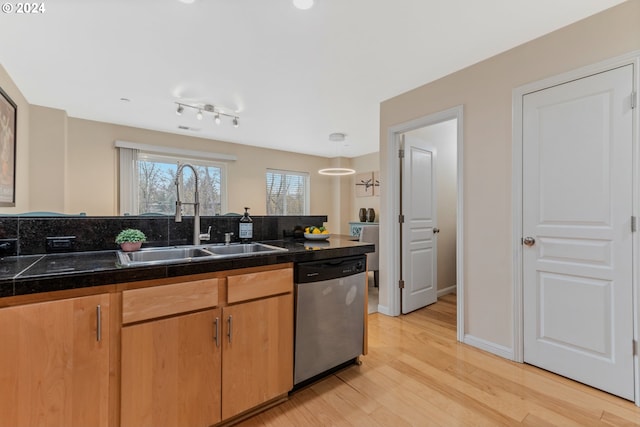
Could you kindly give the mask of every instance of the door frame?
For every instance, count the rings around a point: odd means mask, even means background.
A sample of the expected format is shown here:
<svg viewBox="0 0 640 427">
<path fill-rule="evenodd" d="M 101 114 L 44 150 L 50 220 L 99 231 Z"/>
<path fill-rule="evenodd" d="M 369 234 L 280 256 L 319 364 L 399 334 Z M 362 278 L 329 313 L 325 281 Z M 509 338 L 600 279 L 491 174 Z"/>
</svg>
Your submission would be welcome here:
<svg viewBox="0 0 640 427">
<path fill-rule="evenodd" d="M 633 162 L 632 167 L 633 191 L 632 210 L 634 216 L 638 217 L 640 213 L 639 193 L 640 187 L 640 143 L 638 126 L 640 122 L 640 106 L 638 106 L 638 89 L 640 85 L 640 50 L 629 53 L 515 88 L 512 92 L 512 215 L 513 293 L 513 361 L 524 363 L 523 274 L 523 252 L 521 240 L 523 233 L 523 117 L 523 97 L 527 94 L 607 71 L 630 64 L 634 66 L 633 89 L 636 99 L 636 105 L 632 114 Z M 640 258 L 638 250 L 640 246 L 640 232 L 635 232 L 633 236 L 633 278 L 632 282 L 634 335 L 636 346 L 639 339 L 640 323 L 639 311 L 640 301 L 638 277 Z M 640 407 L 640 391 L 639 358 L 637 350 L 634 359 L 635 403 Z M 628 100 L 631 102 L 631 93 Z"/>
<path fill-rule="evenodd" d="M 460 105 L 443 111 L 425 116 L 387 128 L 387 167 L 389 179 L 389 190 L 394 193 L 390 203 L 384 207 L 384 217 L 388 218 L 386 222 L 389 226 L 384 231 L 390 244 L 388 252 L 388 270 L 385 274 L 386 278 L 385 283 L 389 283 L 389 305 L 386 309 L 379 309 L 381 313 L 397 317 L 401 313 L 399 281 L 401 268 L 399 259 L 400 249 L 400 237 L 398 223 L 400 211 L 399 179 L 400 168 L 398 158 L 400 135 L 407 132 L 457 118 L 457 201 L 456 224 L 456 272 L 457 306 L 457 333 L 458 341 L 463 341 L 464 333 L 464 303 L 463 256 L 464 252 L 463 213 L 463 106 Z"/>
</svg>

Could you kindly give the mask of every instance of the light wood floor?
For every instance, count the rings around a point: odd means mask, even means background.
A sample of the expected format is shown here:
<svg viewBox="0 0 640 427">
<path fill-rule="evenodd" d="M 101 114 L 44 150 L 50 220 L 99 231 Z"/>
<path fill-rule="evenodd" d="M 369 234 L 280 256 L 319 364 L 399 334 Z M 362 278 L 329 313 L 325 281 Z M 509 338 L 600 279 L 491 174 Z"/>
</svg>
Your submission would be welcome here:
<svg viewBox="0 0 640 427">
<path fill-rule="evenodd" d="M 456 342 L 455 295 L 447 295 L 431 306 L 402 317 L 393 318 L 376 313 L 369 316 L 369 355 L 362 358 L 363 365 L 350 367 L 292 395 L 288 401 L 241 423 L 243 427 L 257 426 L 292 427 L 315 426 L 485 426 L 508 425 L 541 426 L 640 426 L 640 409 L 630 402 L 530 366 L 512 362 Z"/>
</svg>

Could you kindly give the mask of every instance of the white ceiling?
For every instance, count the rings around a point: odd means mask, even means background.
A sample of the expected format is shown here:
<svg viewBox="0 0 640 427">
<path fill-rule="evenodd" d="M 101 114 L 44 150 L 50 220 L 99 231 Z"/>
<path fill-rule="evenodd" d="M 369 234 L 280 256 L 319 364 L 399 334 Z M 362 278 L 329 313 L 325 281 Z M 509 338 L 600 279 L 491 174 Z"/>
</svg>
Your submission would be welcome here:
<svg viewBox="0 0 640 427">
<path fill-rule="evenodd" d="M 331 157 L 338 155 L 352 157 L 377 151 L 379 142 L 379 102 L 407 91 L 624 1 L 620 0 L 317 0 L 312 10 L 295 10 L 290 0 L 199 0 L 191 5 L 172 0 L 53 0 L 45 2 L 45 13 L 28 15 L 4 13 L 0 15 L 0 61 L 30 103 L 65 110 L 69 116 L 232 142 Z M 237 108 L 241 126 L 235 129 L 227 119 L 217 127 L 210 116 L 199 122 L 191 110 L 177 117 L 175 101 L 182 100 Z M 328 135 L 334 131 L 348 134 L 345 146 L 329 141 Z M 178 125 L 200 128 L 196 131 L 179 131 Z"/>
</svg>

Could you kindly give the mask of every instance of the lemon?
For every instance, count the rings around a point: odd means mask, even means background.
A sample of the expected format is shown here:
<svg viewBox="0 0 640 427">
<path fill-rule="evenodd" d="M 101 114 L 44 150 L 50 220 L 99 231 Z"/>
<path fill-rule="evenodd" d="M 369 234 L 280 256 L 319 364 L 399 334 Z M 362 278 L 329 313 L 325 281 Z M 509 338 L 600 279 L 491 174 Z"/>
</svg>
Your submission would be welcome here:
<svg viewBox="0 0 640 427">
<path fill-rule="evenodd" d="M 313 234 L 321 234 L 321 231 L 317 228 L 315 228 L 312 233 Z"/>
<path fill-rule="evenodd" d="M 329 231 L 325 229 L 325 230 L 320 233 L 322 234 L 329 234 Z"/>
</svg>

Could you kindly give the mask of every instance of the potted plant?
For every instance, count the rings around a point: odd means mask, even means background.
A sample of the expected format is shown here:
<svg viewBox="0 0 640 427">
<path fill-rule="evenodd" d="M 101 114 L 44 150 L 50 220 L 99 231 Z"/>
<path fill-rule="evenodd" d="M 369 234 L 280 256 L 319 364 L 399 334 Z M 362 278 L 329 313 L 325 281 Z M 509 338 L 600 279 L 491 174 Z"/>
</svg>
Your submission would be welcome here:
<svg viewBox="0 0 640 427">
<path fill-rule="evenodd" d="M 144 233 L 137 229 L 125 229 L 120 232 L 115 239 L 115 243 L 119 244 L 123 251 L 135 251 L 140 249 L 142 243 L 146 241 L 146 237 Z"/>
</svg>

